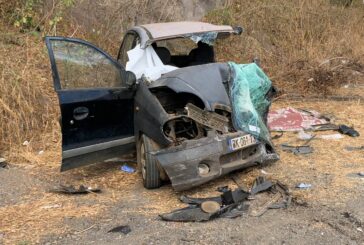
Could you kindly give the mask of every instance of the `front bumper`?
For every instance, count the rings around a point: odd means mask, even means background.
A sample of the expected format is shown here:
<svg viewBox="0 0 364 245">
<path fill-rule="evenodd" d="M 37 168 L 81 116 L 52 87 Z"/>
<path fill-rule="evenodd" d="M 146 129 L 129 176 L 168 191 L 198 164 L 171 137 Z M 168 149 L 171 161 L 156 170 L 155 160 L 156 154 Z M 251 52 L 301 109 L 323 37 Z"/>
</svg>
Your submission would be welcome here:
<svg viewBox="0 0 364 245">
<path fill-rule="evenodd" d="M 233 151 L 229 149 L 229 140 L 236 137 L 247 135 L 243 132 L 210 136 L 196 140 L 190 140 L 183 142 L 180 146 L 166 148 L 159 151 L 149 153 L 158 161 L 160 165 L 165 171 L 171 181 L 173 188 L 178 191 L 189 189 L 236 170 L 262 164 L 268 164 L 273 162 L 279 160 L 279 156 L 275 153 L 268 152 L 266 145 L 262 143 L 258 143 L 239 150 Z M 200 175 L 199 166 L 202 163 L 209 166 L 209 173 Z"/>
</svg>

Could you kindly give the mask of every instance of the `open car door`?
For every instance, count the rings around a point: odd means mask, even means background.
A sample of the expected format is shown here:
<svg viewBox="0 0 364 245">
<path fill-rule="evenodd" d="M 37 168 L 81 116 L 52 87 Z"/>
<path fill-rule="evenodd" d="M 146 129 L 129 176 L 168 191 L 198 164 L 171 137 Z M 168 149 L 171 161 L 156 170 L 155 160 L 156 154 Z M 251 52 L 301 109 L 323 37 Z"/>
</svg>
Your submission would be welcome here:
<svg viewBox="0 0 364 245">
<path fill-rule="evenodd" d="M 129 88 L 130 74 L 124 70 L 122 66 L 112 59 L 112 57 L 90 43 L 77 39 L 58 37 L 46 37 L 46 43 L 50 58 L 55 89 L 58 95 L 61 112 L 62 144 L 62 171 L 102 161 L 119 156 L 134 148 L 133 101 L 133 90 Z"/>
</svg>

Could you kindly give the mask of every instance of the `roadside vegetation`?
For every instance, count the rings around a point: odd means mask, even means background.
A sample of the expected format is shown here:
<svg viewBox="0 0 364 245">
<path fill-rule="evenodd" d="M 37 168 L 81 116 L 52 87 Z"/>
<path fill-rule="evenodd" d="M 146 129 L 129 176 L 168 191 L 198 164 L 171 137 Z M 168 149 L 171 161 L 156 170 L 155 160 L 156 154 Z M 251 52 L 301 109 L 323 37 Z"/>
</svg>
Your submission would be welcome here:
<svg viewBox="0 0 364 245">
<path fill-rule="evenodd" d="M 209 12 L 203 20 L 214 23 L 242 26 L 245 30 L 242 36 L 218 44 L 218 59 L 245 63 L 250 62 L 254 58 L 259 58 L 262 66 L 282 93 L 316 94 L 325 95 L 334 94 L 339 85 L 362 78 L 364 59 L 364 7 L 361 1 L 354 1 L 350 4 L 341 4 L 341 1 L 316 0 L 285 1 L 285 0 L 258 1 L 228 0 L 223 8 Z M 163 6 L 161 1 L 132 1 L 124 8 L 110 8 L 114 11 L 105 15 L 111 17 L 94 20 L 99 24 L 93 28 L 87 28 L 80 25 L 72 17 L 72 11 L 79 2 L 72 0 L 47 1 L 43 0 L 24 0 L 10 1 L 0 0 L 0 48 L 1 52 L 0 63 L 0 154 L 8 156 L 11 148 L 11 157 L 20 161 L 28 161 L 18 153 L 18 149 L 24 150 L 22 143 L 29 140 L 28 151 L 51 150 L 60 147 L 60 135 L 58 122 L 59 114 L 56 95 L 53 91 L 53 86 L 49 63 L 43 39 L 44 35 L 58 35 L 71 36 L 86 39 L 115 55 L 122 36 L 122 31 L 115 31 L 113 23 L 123 23 L 119 30 L 123 30 L 134 23 L 137 16 L 142 16 L 150 22 L 180 20 L 171 12 L 176 1 L 171 1 Z M 147 8 L 155 9 L 155 16 L 151 15 Z M 112 2 L 104 0 L 106 5 Z"/>
</svg>

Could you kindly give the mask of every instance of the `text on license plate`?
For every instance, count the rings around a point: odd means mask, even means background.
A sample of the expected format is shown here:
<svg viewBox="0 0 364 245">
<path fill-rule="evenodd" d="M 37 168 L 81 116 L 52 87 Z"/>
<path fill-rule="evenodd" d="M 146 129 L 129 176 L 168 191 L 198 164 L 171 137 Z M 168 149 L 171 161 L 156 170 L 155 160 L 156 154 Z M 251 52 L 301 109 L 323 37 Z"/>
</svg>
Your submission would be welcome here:
<svg viewBox="0 0 364 245">
<path fill-rule="evenodd" d="M 230 139 L 229 140 L 229 144 L 230 150 L 236 150 L 241 149 L 254 144 L 257 142 L 254 136 L 253 136 L 249 134 L 243 136 Z"/>
</svg>

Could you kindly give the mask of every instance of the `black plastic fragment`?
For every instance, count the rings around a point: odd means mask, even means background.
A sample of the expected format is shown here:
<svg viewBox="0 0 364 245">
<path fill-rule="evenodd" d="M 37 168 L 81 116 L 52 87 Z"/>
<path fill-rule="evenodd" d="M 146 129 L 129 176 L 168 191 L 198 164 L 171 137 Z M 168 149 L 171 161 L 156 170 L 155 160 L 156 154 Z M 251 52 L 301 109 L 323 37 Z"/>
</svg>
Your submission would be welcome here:
<svg viewBox="0 0 364 245">
<path fill-rule="evenodd" d="M 344 134 L 352 137 L 356 137 L 360 136 L 359 132 L 354 129 L 354 128 L 346 126 L 347 125 L 339 125 L 339 127 L 338 131 L 342 134 Z"/>
<path fill-rule="evenodd" d="M 127 234 L 131 232 L 131 229 L 129 225 L 121 225 L 123 226 L 119 226 L 112 229 L 107 232 L 110 233 L 122 233 L 126 235 Z"/>
<path fill-rule="evenodd" d="M 253 184 L 252 188 L 250 192 L 251 195 L 254 195 L 260 192 L 265 191 L 269 189 L 273 186 L 273 183 L 271 181 L 267 181 L 263 176 L 258 176 L 260 177 L 257 177 Z"/>
<path fill-rule="evenodd" d="M 217 215 L 207 213 L 201 210 L 199 206 L 190 206 L 188 207 L 172 211 L 171 213 L 163 214 L 160 215 L 161 218 L 166 221 L 187 222 L 198 222 L 207 221 L 215 217 Z"/>
<path fill-rule="evenodd" d="M 181 202 L 189 204 L 189 206 L 184 208 L 175 210 L 169 213 L 159 215 L 162 220 L 180 222 L 202 222 L 211 220 L 217 218 L 237 218 L 248 212 L 249 206 L 246 202 L 249 196 L 260 192 L 269 190 L 277 194 L 279 191 L 279 196 L 283 198 L 281 202 L 267 206 L 266 209 L 287 208 L 291 202 L 291 196 L 287 187 L 279 182 L 274 184 L 270 181 L 266 180 L 264 176 L 259 176 L 254 182 L 251 189 L 251 192 L 247 192 L 239 188 L 232 190 L 227 186 L 219 187 L 217 190 L 222 193 L 221 196 L 205 198 L 193 198 L 185 196 L 180 197 Z M 214 213 L 210 213 L 204 212 L 201 208 L 201 203 L 206 201 L 213 201 L 218 202 L 221 206 L 219 210 Z"/>
</svg>

